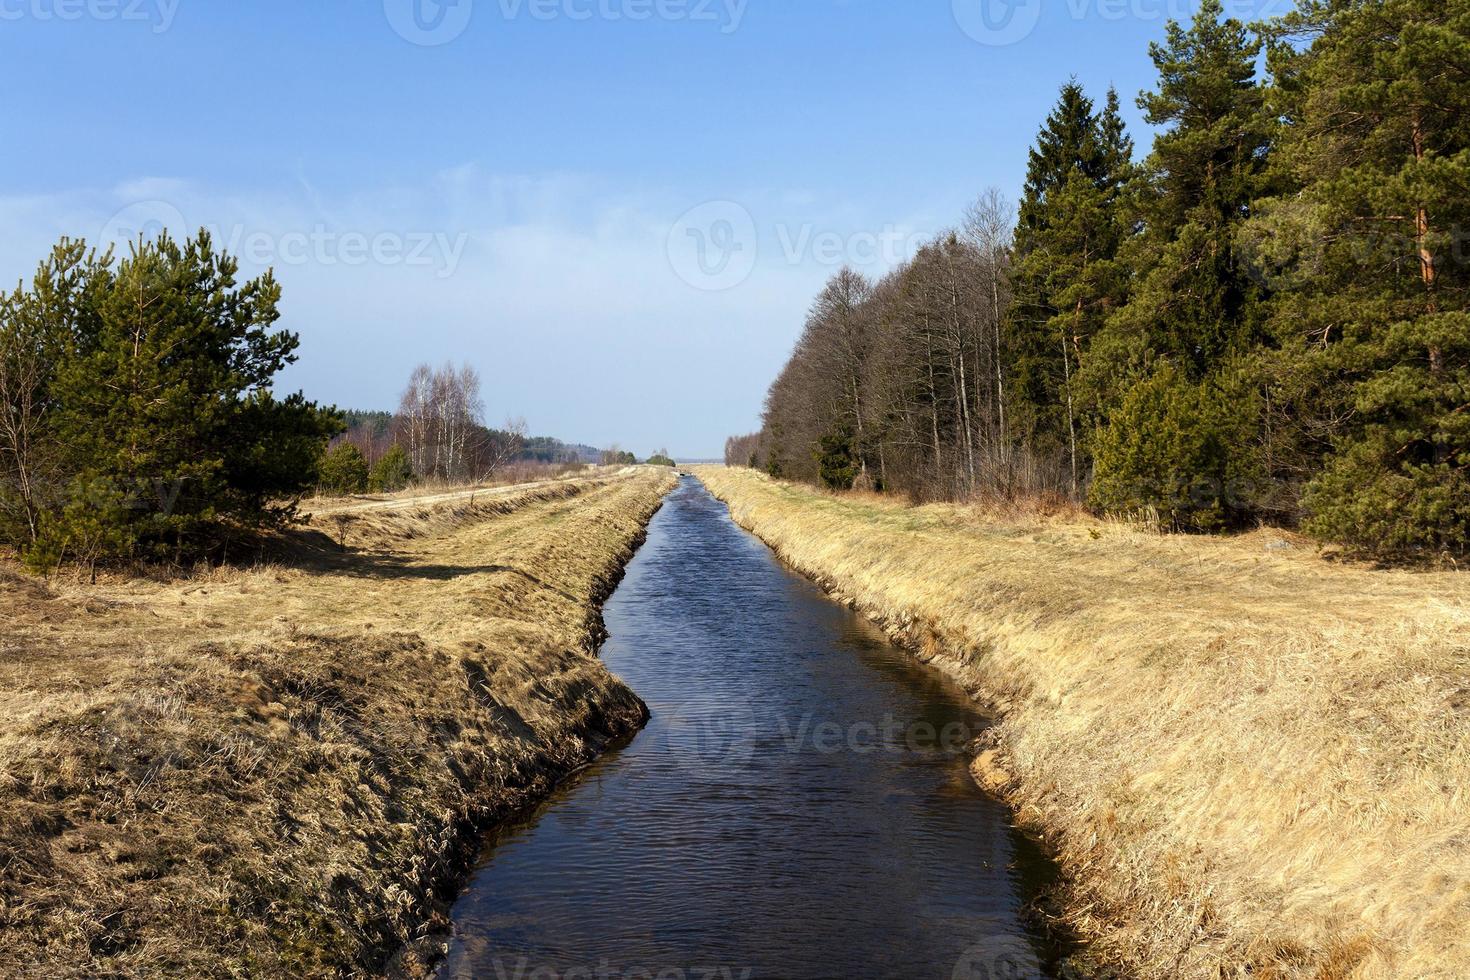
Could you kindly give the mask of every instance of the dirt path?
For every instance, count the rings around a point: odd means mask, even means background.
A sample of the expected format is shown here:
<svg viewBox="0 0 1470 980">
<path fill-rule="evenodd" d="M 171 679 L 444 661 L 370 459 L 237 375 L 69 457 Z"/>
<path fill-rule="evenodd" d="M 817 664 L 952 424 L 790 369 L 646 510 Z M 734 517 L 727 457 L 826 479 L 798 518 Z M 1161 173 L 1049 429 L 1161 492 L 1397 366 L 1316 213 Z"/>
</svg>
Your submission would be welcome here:
<svg viewBox="0 0 1470 980">
<path fill-rule="evenodd" d="M 370 512 L 387 512 L 432 506 L 460 500 L 488 499 L 541 489 L 562 482 L 591 480 L 600 483 L 626 478 L 638 472 L 635 467 L 626 467 L 609 473 L 595 473 L 591 477 L 579 476 L 499 486 L 478 486 L 449 491 L 390 498 L 353 497 L 347 502 L 329 503 L 323 506 L 303 506 L 303 513 L 314 516 Z"/>
</svg>

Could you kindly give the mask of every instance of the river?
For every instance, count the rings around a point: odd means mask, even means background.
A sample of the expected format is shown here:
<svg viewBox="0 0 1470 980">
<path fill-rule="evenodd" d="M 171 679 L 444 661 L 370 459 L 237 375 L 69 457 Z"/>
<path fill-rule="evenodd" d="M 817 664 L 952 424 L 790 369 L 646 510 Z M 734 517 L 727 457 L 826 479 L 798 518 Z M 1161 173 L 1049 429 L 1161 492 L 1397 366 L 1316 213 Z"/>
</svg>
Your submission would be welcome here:
<svg viewBox="0 0 1470 980">
<path fill-rule="evenodd" d="M 1022 909 L 1052 877 L 1053 868 L 968 775 L 965 746 L 987 722 L 957 686 L 890 644 L 880 631 L 783 567 L 764 545 L 733 523 L 725 506 L 686 476 L 650 524 L 648 538 L 604 612 L 610 635 L 601 656 L 651 706 L 653 721 L 631 743 L 602 757 L 537 810 L 497 831 L 453 913 L 455 937 L 440 976 L 546 980 L 648 978 L 865 978 L 1020 980 L 1048 976 L 1058 948 L 1028 926 Z"/>
</svg>

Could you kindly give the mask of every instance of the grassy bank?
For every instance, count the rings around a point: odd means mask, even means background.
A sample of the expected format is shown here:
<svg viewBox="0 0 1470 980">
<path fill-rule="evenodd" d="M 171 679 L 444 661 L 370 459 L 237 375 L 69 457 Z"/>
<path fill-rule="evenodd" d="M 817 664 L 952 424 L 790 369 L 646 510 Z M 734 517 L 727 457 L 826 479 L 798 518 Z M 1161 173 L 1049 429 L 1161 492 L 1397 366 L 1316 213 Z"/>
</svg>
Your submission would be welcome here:
<svg viewBox="0 0 1470 980">
<path fill-rule="evenodd" d="M 645 721 L 646 708 L 596 660 L 601 607 L 673 477 L 646 469 L 425 506 L 326 518 L 289 546 L 289 559 L 266 568 L 205 570 L 181 579 L 114 578 L 98 584 L 39 583 L 0 565 L 0 921 L 0 976 L 64 976 L 373 974 L 418 971 L 485 824 L 543 795 L 557 780 Z"/>
<path fill-rule="evenodd" d="M 1012 800 L 1022 821 L 1050 839 L 1069 874 L 1067 905 L 1097 954 L 1144 977 L 1463 977 L 1470 966 L 1470 672 L 1470 581 L 1460 574 L 1378 570 L 1329 562 L 1303 543 L 1271 531 L 1234 538 L 1168 537 L 1083 519 L 1007 519 L 956 506 L 909 507 L 868 497 L 837 497 L 771 480 L 752 471 L 705 467 L 697 473 L 746 525 L 786 560 L 883 624 L 907 645 L 954 674 L 1003 717 L 976 774 Z"/>
</svg>

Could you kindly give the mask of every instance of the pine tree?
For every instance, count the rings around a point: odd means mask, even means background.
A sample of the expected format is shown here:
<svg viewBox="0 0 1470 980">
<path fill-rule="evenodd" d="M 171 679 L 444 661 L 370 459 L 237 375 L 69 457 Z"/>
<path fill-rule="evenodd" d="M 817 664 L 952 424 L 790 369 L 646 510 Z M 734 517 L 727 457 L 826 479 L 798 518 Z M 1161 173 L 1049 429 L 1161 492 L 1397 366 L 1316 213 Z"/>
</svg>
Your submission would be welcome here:
<svg viewBox="0 0 1470 980">
<path fill-rule="evenodd" d="M 234 260 L 216 252 L 204 232 L 182 246 L 165 235 L 155 242 L 140 241 L 115 268 L 108 259 L 89 271 L 87 315 L 73 324 L 51 387 L 56 406 L 53 436 L 73 462 L 72 491 L 67 505 L 49 516 L 43 552 L 64 553 L 85 545 L 101 556 L 180 557 L 214 527 L 274 524 L 294 515 L 292 498 L 312 482 L 326 437 L 340 429 L 340 418 L 297 395 L 280 402 L 270 394 L 271 380 L 295 357 L 296 335 L 274 329 L 281 289 L 270 275 L 240 285 Z"/>
<path fill-rule="evenodd" d="M 401 446 L 395 443 L 372 467 L 369 478 L 369 489 L 374 492 L 396 492 L 410 485 L 415 477 L 407 454 Z M 619 451 L 614 449 L 604 454 L 604 464 L 628 464 L 637 463 L 633 454 Z"/>
<path fill-rule="evenodd" d="M 43 513 L 61 497 L 61 488 L 72 477 L 72 458 L 55 436 L 57 408 L 55 386 L 56 372 L 76 332 L 88 330 L 92 305 L 89 294 L 100 259 L 82 242 L 63 240 L 39 267 L 29 289 L 18 288 L 9 296 L 0 296 L 0 540 L 17 541 L 34 548 L 40 538 Z"/>
<path fill-rule="evenodd" d="M 1240 501 L 1252 499 L 1258 478 L 1253 457 L 1232 452 L 1232 446 L 1249 436 L 1249 416 L 1237 410 L 1239 399 L 1252 397 L 1248 386 L 1192 381 L 1170 362 L 1163 362 L 1156 371 L 1129 390 L 1115 413 L 1110 426 L 1099 435 L 1097 477 L 1090 494 L 1093 505 L 1106 512 L 1131 515 L 1151 513 L 1168 529 L 1210 531 L 1241 523 Z"/>
<path fill-rule="evenodd" d="M 1139 97 L 1149 123 L 1164 127 L 1132 188 L 1132 219 L 1139 231 L 1119 250 L 1119 261 L 1133 275 L 1127 301 L 1112 314 L 1096 339 L 1078 385 L 1112 430 L 1100 434 L 1097 460 L 1098 480 L 1132 466 L 1116 456 L 1138 435 L 1116 431 L 1127 423 L 1120 406 L 1137 403 L 1136 390 L 1151 391 L 1163 365 L 1185 382 L 1210 391 L 1237 390 L 1237 380 L 1262 341 L 1262 288 L 1238 253 L 1242 229 L 1254 201 L 1266 187 L 1268 154 L 1273 127 L 1255 71 L 1261 44 L 1238 21 L 1224 18 L 1221 0 L 1205 0 L 1189 29 L 1170 21 L 1164 43 L 1151 45 L 1150 53 L 1159 74 L 1158 88 Z M 1260 426 L 1256 398 L 1201 398 L 1186 403 L 1194 416 L 1185 428 L 1234 434 L 1231 440 L 1219 444 L 1232 458 L 1210 461 L 1199 479 L 1218 486 L 1224 474 L 1256 470 Z M 1182 522 L 1203 528 L 1222 520 L 1243 521 L 1259 503 L 1253 498 L 1222 498 L 1214 513 Z M 1239 481 L 1230 481 L 1230 493 L 1256 492 Z"/>
<path fill-rule="evenodd" d="M 1171 20 L 1164 43 L 1151 45 L 1150 54 L 1159 74 L 1159 89 L 1139 96 L 1149 124 L 1163 127 L 1134 187 L 1133 220 L 1143 231 L 1128 243 L 1123 259 L 1135 276 L 1128 303 L 1110 319 L 1105 342 L 1087 377 L 1089 389 L 1104 403 L 1115 403 L 1129 382 L 1146 374 L 1153 358 L 1168 358 L 1197 381 L 1259 342 L 1259 287 L 1235 252 L 1240 227 L 1262 190 L 1271 126 L 1255 71 L 1261 46 L 1238 21 L 1224 18 L 1221 0 L 1205 0 L 1189 30 Z"/>
<path fill-rule="evenodd" d="M 1324 536 L 1376 549 L 1441 548 L 1464 551 L 1470 535 L 1470 269 L 1465 262 L 1463 231 L 1470 221 L 1470 5 L 1460 2 L 1309 0 L 1277 26 L 1270 54 L 1280 112 L 1287 120 L 1280 169 L 1294 192 L 1267 203 L 1253 228 L 1280 286 L 1270 320 L 1282 353 L 1270 363 L 1278 412 L 1277 454 L 1287 475 L 1310 474 L 1326 456 L 1308 490 L 1309 527 Z M 1305 48 L 1290 42 L 1312 37 Z"/>
<path fill-rule="evenodd" d="M 362 493 L 370 488 L 370 469 L 361 451 L 350 442 L 342 442 L 326 454 L 319 467 L 319 487 L 324 494 L 339 496 Z"/>
</svg>

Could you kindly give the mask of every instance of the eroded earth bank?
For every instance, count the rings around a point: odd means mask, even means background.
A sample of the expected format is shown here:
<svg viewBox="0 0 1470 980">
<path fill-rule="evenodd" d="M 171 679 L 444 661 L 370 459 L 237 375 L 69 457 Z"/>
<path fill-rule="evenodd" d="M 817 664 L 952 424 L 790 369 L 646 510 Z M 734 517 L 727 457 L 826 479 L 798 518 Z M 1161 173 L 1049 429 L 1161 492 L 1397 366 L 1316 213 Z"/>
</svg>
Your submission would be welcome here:
<svg viewBox="0 0 1470 980">
<path fill-rule="evenodd" d="M 599 612 L 675 477 L 645 468 L 433 502 L 318 517 L 277 563 L 170 577 L 105 579 L 97 586 L 43 583 L 0 567 L 0 930 L 0 976 L 413 974 L 437 948 L 447 903 L 470 867 L 485 826 L 541 797 L 563 777 L 645 722 L 648 709 L 595 656 L 603 631 Z"/>
</svg>

